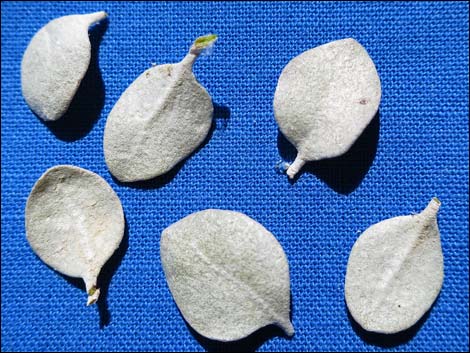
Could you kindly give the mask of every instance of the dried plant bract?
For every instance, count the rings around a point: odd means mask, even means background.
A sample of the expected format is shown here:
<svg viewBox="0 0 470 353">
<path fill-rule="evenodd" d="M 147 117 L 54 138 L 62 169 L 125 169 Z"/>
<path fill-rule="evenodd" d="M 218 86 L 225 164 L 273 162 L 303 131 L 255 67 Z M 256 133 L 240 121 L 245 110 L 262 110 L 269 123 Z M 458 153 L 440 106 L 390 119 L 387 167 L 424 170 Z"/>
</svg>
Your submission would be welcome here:
<svg viewBox="0 0 470 353">
<path fill-rule="evenodd" d="M 107 17 L 106 13 L 102 11 L 94 13 L 81 15 L 71 15 L 58 18 L 51 21 L 39 30 L 33 37 L 24 54 L 21 65 L 21 76 L 22 92 L 25 100 L 33 112 L 46 121 L 54 121 L 62 117 L 68 109 L 88 69 L 91 56 L 91 46 L 88 34 L 89 26 Z"/>
<path fill-rule="evenodd" d="M 97 174 L 78 167 L 67 165 L 60 165 L 51 168 L 45 172 L 35 184 L 28 198 L 25 211 L 25 222 L 27 239 L 34 252 L 38 255 L 40 259 L 55 270 L 68 276 L 82 278 L 85 283 L 88 296 L 87 305 L 92 304 L 98 300 L 100 291 L 98 287 L 97 279 L 101 269 L 114 252 L 118 248 L 124 233 L 124 214 L 119 198 L 106 181 Z"/>
<path fill-rule="evenodd" d="M 349 38 L 328 43 L 302 53 L 290 61 L 283 70 L 279 79 L 274 98 L 274 114 L 280 129 L 284 135 L 298 150 L 297 157 L 287 170 L 288 178 L 293 178 L 306 162 L 335 157 L 344 154 L 354 143 L 377 113 L 381 95 L 381 83 L 374 64 L 365 49 L 354 39 Z"/>
<path fill-rule="evenodd" d="M 272 234 L 260 224 L 247 216 L 238 212 L 224 210 L 208 209 L 190 215 L 173 224 L 164 230 L 161 237 L 160 249 L 163 268 L 170 290 L 177 305 L 187 322 L 200 334 L 210 339 L 221 341 L 232 341 L 242 339 L 258 329 L 270 324 L 275 324 L 284 330 L 288 336 L 293 334 L 294 330 L 289 318 L 290 310 L 290 286 L 288 262 L 281 246 Z"/>
<path fill-rule="evenodd" d="M 192 71 L 193 64 L 200 54 L 212 46 L 217 39 L 216 35 L 206 35 L 195 40 L 184 60 L 178 63 L 154 66 L 144 72 L 127 88 L 113 108 L 107 120 L 104 135 L 104 151 L 106 163 L 111 173 L 121 182 L 131 182 L 151 179 L 166 173 L 187 157 L 204 141 L 211 127 L 213 110 L 212 100 L 206 90 L 197 81 Z"/>
<path fill-rule="evenodd" d="M 407 329 L 414 325 L 430 308 L 440 292 L 443 281 L 443 258 L 437 221 L 437 215 L 441 202 L 435 197 L 422 212 L 416 215 L 402 216 L 384 220 L 370 227 L 358 238 L 351 251 L 349 258 L 345 282 L 345 296 L 347 305 L 352 316 L 365 330 L 387 334 L 393 334 Z"/>
</svg>

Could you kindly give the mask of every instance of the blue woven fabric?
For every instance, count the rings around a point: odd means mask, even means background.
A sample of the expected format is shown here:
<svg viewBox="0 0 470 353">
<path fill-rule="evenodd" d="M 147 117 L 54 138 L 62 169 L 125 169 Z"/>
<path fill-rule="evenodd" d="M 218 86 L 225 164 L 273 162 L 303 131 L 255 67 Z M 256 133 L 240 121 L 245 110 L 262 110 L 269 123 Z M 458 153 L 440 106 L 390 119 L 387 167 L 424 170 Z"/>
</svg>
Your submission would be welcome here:
<svg viewBox="0 0 470 353">
<path fill-rule="evenodd" d="M 372 350 L 415 351 L 469 351 L 468 195 L 469 160 L 468 109 L 468 33 L 468 2 L 366 2 L 174 3 L 2 2 L 1 9 L 1 135 L 2 139 L 1 262 L 1 351 L 23 350 L 79 351 L 256 349 L 266 351 Z M 207 208 L 233 209 L 249 215 L 270 230 L 283 246 L 290 263 L 294 337 L 288 340 L 270 327 L 237 344 L 219 344 L 201 338 L 186 325 L 168 289 L 160 263 L 159 240 L 163 229 L 186 215 Z M 273 167 L 280 158 L 292 158 L 292 147 L 279 135 L 271 106 L 278 78 L 287 61 L 306 50 L 328 42 L 352 36 L 365 47 L 376 64 L 383 90 L 380 113 L 350 153 L 339 159 L 311 164 L 293 185 Z M 215 127 L 208 142 L 176 171 L 163 179 L 133 187 L 115 182 L 105 165 L 102 145 L 104 125 L 109 112 L 127 86 L 153 62 L 159 64 L 180 61 L 195 37 L 211 32 L 220 35 L 211 56 L 200 58 L 194 66 L 195 75 L 215 102 Z M 344 280 L 349 252 L 359 234 L 371 225 L 387 218 L 421 211 L 434 195 L 443 201 L 438 220 L 440 226 L 446 273 L 441 293 L 429 314 L 412 330 L 389 337 L 364 333 L 349 317 L 344 300 Z M 57 164 L 73 164 L 103 175 L 120 197 L 127 221 L 127 233 L 122 247 L 103 272 L 103 303 L 85 308 L 86 295 L 79 281 L 67 279 L 50 269 L 35 256 L 25 238 L 24 207 L 32 186 L 45 170 Z M 22 55 L 34 33 L 53 18 L 69 14 L 99 11 L 107 10 L 110 24 L 94 28 L 90 37 L 99 44 L 98 61 L 86 81 L 87 87 L 74 111 L 76 118 L 51 126 L 41 123 L 26 105 L 21 94 L 20 67 Z"/>
</svg>

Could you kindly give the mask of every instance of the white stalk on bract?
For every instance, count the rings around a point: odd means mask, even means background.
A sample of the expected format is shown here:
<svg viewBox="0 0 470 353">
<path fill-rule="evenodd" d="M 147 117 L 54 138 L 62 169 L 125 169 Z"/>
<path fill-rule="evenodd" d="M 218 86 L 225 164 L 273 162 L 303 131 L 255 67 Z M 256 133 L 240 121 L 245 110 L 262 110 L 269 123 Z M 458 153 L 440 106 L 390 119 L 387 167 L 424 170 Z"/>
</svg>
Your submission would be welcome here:
<svg viewBox="0 0 470 353">
<path fill-rule="evenodd" d="M 348 263 L 345 281 L 345 296 L 347 305 L 352 316 L 365 330 L 381 333 L 392 334 L 405 330 L 415 324 L 430 308 L 441 290 L 444 275 L 443 270 L 443 258 L 437 221 L 437 213 L 441 203 L 437 198 L 433 198 L 428 205 L 420 214 L 391 218 L 378 223 L 370 227 L 358 238 L 351 251 Z"/>
<path fill-rule="evenodd" d="M 91 56 L 91 45 L 89 40 L 88 31 L 89 26 L 108 17 L 105 11 L 88 14 L 64 16 L 51 21 L 36 33 L 29 44 L 24 54 L 21 65 L 21 76 L 22 92 L 25 100 L 33 112 L 46 121 L 55 121 L 64 115 L 77 91 L 88 69 Z"/>
<path fill-rule="evenodd" d="M 104 135 L 104 151 L 106 163 L 111 173 L 120 181 L 129 182 L 150 179 L 166 173 L 192 153 L 205 139 L 212 123 L 213 106 L 209 94 L 197 81 L 192 71 L 193 63 L 202 52 L 212 46 L 217 38 L 214 34 L 197 38 L 185 58 L 179 63 L 154 66 L 144 72 L 127 88 L 113 108 L 107 120 Z"/>
<path fill-rule="evenodd" d="M 171 225 L 162 232 L 160 246 L 161 260 L 168 285 L 175 301 L 186 321 L 200 334 L 210 339 L 222 341 L 232 341 L 242 339 L 260 328 L 270 324 L 275 324 L 281 328 L 290 336 L 294 334 L 294 329 L 290 321 L 290 284 L 287 258 L 281 246 L 272 234 L 260 224 L 247 216 L 238 212 L 224 210 L 208 209 L 190 215 Z"/>
<path fill-rule="evenodd" d="M 274 112 L 276 120 L 282 133 L 298 150 L 297 157 L 287 171 L 288 178 L 293 178 L 300 170 L 306 162 L 335 157 L 346 153 L 377 113 L 381 95 L 381 85 L 375 66 L 365 49 L 354 39 L 349 38 L 328 43 L 307 51 L 292 59 L 283 70 L 279 79 L 274 98 Z"/>
<path fill-rule="evenodd" d="M 106 181 L 97 174 L 78 167 L 67 165 L 60 165 L 48 169 L 35 184 L 29 196 L 25 211 L 25 222 L 27 239 L 33 250 L 44 262 L 55 270 L 68 276 L 83 278 L 88 296 L 87 305 L 95 303 L 98 299 L 100 292 L 97 286 L 97 279 L 101 269 L 114 252 L 118 248 L 124 233 L 124 217 L 122 208 L 119 198 Z"/>
</svg>

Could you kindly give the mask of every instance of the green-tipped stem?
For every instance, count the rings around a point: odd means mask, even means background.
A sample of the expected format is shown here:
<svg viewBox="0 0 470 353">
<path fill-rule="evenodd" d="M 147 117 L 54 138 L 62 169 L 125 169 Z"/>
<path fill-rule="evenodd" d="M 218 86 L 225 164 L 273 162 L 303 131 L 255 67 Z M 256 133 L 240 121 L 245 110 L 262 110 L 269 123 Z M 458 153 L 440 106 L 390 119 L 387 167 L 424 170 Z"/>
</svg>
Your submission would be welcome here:
<svg viewBox="0 0 470 353">
<path fill-rule="evenodd" d="M 98 300 L 100 293 L 100 289 L 96 287 L 96 278 L 89 280 L 84 279 L 88 296 L 86 305 L 89 306 L 93 304 Z"/>
<path fill-rule="evenodd" d="M 194 54 L 198 55 L 203 51 L 212 46 L 216 41 L 218 37 L 214 34 L 208 34 L 197 38 L 193 43 L 190 49 L 190 51 Z"/>
<path fill-rule="evenodd" d="M 217 35 L 213 34 L 209 34 L 204 36 L 198 37 L 193 43 L 188 53 L 185 57 L 182 62 L 185 65 L 192 66 L 197 57 L 203 52 L 207 50 L 213 46 L 217 39 Z"/>
<path fill-rule="evenodd" d="M 297 155 L 296 159 L 294 161 L 288 168 L 286 173 L 290 179 L 293 179 L 295 176 L 305 164 L 307 162 Z"/>
</svg>

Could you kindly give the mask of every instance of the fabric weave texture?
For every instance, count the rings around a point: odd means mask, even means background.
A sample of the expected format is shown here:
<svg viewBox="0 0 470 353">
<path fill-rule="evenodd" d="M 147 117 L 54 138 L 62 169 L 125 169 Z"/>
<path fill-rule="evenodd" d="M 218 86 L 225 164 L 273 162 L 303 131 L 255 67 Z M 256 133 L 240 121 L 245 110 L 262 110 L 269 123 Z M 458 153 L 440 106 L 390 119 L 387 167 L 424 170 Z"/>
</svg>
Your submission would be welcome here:
<svg viewBox="0 0 470 353">
<path fill-rule="evenodd" d="M 296 351 L 469 351 L 468 192 L 469 171 L 468 88 L 468 36 L 469 10 L 466 2 L 1 2 L 1 246 L 1 351 L 178 351 L 229 350 Z M 160 263 L 159 246 L 161 230 L 187 215 L 210 207 L 241 211 L 264 225 L 281 243 L 289 261 L 291 279 L 292 319 L 296 332 L 291 340 L 269 327 L 240 342 L 225 345 L 199 337 L 185 323 L 168 289 Z M 273 167 L 282 158 L 289 161 L 296 152 L 279 133 L 273 114 L 272 104 L 278 77 L 289 60 L 306 50 L 331 41 L 351 37 L 361 42 L 375 63 L 383 86 L 380 113 L 345 157 L 309 164 L 293 184 Z M 194 67 L 195 76 L 210 94 L 215 105 L 214 127 L 205 145 L 175 170 L 158 180 L 131 186 L 115 181 L 105 166 L 102 146 L 104 126 L 110 110 L 130 83 L 153 63 L 162 64 L 180 61 L 195 38 L 210 32 L 220 36 L 211 55 L 198 59 Z M 444 255 L 445 275 L 443 288 L 431 311 L 411 330 L 391 337 L 364 333 L 350 317 L 344 299 L 344 279 L 350 249 L 361 232 L 383 219 L 420 212 L 434 195 L 443 202 L 438 218 Z M 125 241 L 101 275 L 103 297 L 99 305 L 85 307 L 86 296 L 81 281 L 63 277 L 42 263 L 25 240 L 24 207 L 31 188 L 46 169 L 58 164 L 71 164 L 94 171 L 106 179 L 121 199 L 127 223 Z M 95 26 L 90 33 L 98 64 L 92 64 L 74 108 L 64 121 L 46 125 L 30 111 L 21 94 L 20 66 L 23 53 L 34 34 L 50 20 L 64 15 L 100 11 L 108 11 L 109 22 Z"/>
</svg>

